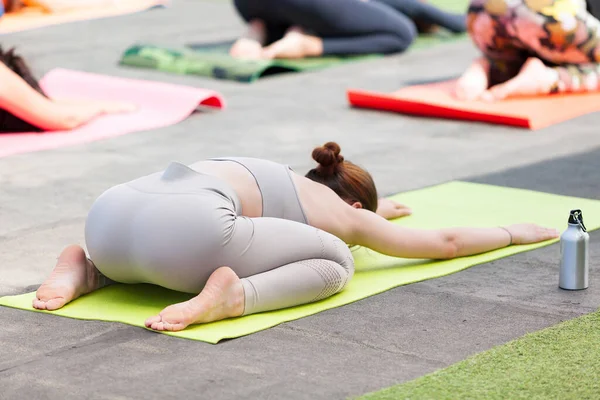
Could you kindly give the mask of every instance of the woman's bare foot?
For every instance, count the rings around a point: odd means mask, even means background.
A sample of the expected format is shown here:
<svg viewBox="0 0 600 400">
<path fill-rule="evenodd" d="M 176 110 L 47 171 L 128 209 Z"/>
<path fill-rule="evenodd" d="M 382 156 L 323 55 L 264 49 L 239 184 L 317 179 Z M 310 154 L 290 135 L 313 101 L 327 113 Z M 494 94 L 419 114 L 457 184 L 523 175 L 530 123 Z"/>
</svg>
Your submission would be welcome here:
<svg viewBox="0 0 600 400">
<path fill-rule="evenodd" d="M 64 250 L 60 255 L 56 266 L 51 274 L 36 292 L 36 299 L 33 300 L 33 307 L 37 309 L 50 311 L 58 309 L 62 307 L 66 304 L 82 295 L 98 289 L 100 285 L 100 275 L 92 262 L 87 258 L 84 250 L 79 246 L 75 245 L 71 245 Z"/>
<path fill-rule="evenodd" d="M 482 95 L 482 99 L 486 101 L 495 101 L 518 96 L 532 96 L 545 94 L 549 94 L 554 85 L 558 84 L 558 72 L 548 67 L 538 58 L 530 58 L 525 63 L 518 74 L 513 78 L 501 84 L 496 85 L 491 88 Z"/>
<path fill-rule="evenodd" d="M 283 38 L 264 48 L 263 53 L 263 58 L 270 59 L 296 59 L 308 57 L 314 57 L 322 55 L 323 51 L 323 46 L 321 38 L 305 34 L 303 30 L 297 27 L 293 27 L 287 32 Z"/>
<path fill-rule="evenodd" d="M 489 63 L 485 58 L 481 58 L 474 61 L 457 82 L 455 89 L 455 95 L 459 100 L 470 101 L 478 99 L 488 89 L 489 79 Z"/>
<path fill-rule="evenodd" d="M 263 48 L 261 44 L 257 41 L 252 39 L 246 38 L 240 38 L 234 43 L 230 49 L 230 55 L 235 58 L 255 60 L 262 58 Z"/>
<path fill-rule="evenodd" d="M 145 322 L 146 327 L 160 331 L 180 331 L 192 324 L 211 322 L 242 315 L 244 311 L 245 303 L 244 289 L 241 281 L 234 271 L 228 267 L 221 267 L 213 272 L 201 293 L 197 296 L 187 301 L 169 306 L 162 310 L 159 315 L 148 318 Z"/>
<path fill-rule="evenodd" d="M 266 40 L 266 27 L 263 21 L 259 20 L 252 20 L 248 25 L 248 29 L 246 33 L 234 43 L 230 49 L 229 53 L 232 57 L 246 59 L 258 59 L 262 58 L 263 45 Z"/>
</svg>

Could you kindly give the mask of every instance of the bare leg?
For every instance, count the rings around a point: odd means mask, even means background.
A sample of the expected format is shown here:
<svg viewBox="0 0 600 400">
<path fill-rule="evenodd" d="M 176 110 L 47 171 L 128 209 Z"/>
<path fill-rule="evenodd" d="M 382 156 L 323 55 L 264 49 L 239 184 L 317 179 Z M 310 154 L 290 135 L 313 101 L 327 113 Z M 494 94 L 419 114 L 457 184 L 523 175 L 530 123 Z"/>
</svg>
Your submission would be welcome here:
<svg viewBox="0 0 600 400">
<path fill-rule="evenodd" d="M 523 96 L 532 96 L 545 94 L 549 94 L 554 86 L 556 85 L 559 79 L 558 72 L 554 69 L 547 67 L 539 58 L 529 58 L 523 66 L 517 76 L 504 83 L 496 85 L 491 88 L 482 94 L 482 99 L 486 101 L 493 101 L 502 100 L 508 97 Z"/>
<path fill-rule="evenodd" d="M 306 34 L 300 27 L 291 27 L 283 38 L 266 47 L 263 52 L 263 57 L 269 59 L 283 58 L 290 59 L 297 59 L 307 57 L 316 57 L 323 54 L 323 46 L 322 39 L 318 37 Z"/>
<path fill-rule="evenodd" d="M 455 90 L 455 96 L 461 100 L 471 101 L 480 98 L 487 90 L 489 82 L 489 72 L 490 68 L 489 61 L 484 58 L 476 59 L 463 74 L 457 82 Z"/>
<path fill-rule="evenodd" d="M 230 55 L 235 58 L 252 59 L 258 59 L 262 58 L 263 45 L 266 40 L 266 28 L 264 22 L 259 20 L 254 20 L 249 23 L 247 33 L 236 41 L 232 46 L 230 50 Z"/>
<path fill-rule="evenodd" d="M 52 273 L 40 287 L 36 293 L 36 299 L 33 300 L 33 307 L 37 309 L 50 311 L 58 309 L 73 300 L 106 285 L 102 278 L 103 278 L 92 262 L 87 258 L 84 250 L 79 246 L 75 245 L 71 245 L 64 250 L 60 255 L 56 266 Z"/>
<path fill-rule="evenodd" d="M 206 323 L 243 315 L 245 300 L 243 285 L 241 281 L 234 271 L 228 267 L 221 267 L 213 272 L 201 293 L 197 296 L 187 301 L 169 306 L 162 310 L 159 315 L 148 318 L 145 322 L 146 327 L 160 331 L 180 331 L 192 324 Z"/>
</svg>

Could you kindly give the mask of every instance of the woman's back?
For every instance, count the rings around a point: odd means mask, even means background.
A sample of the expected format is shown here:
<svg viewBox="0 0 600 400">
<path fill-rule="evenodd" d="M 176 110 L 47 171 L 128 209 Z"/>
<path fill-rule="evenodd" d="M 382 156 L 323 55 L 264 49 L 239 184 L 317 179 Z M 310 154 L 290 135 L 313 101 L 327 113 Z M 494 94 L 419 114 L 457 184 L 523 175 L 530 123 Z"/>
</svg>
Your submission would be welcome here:
<svg viewBox="0 0 600 400">
<path fill-rule="evenodd" d="M 304 221 L 300 221 L 333 234 L 343 239 L 347 215 L 353 209 L 328 187 L 299 175 L 292 171 L 286 166 L 265 160 L 241 158 L 231 160 L 225 159 L 206 160 L 189 165 L 195 171 L 220 178 L 229 184 L 236 193 L 242 205 L 242 215 L 252 218 L 271 215 L 263 213 L 263 203 L 270 201 L 277 201 L 285 203 L 279 206 L 288 208 L 288 215 L 299 216 L 290 219 L 296 220 L 300 219 L 299 213 L 303 213 Z M 280 179 L 276 182 L 280 191 L 277 199 L 267 199 L 262 197 L 270 193 L 262 191 L 258 186 L 265 183 L 257 180 L 256 176 L 249 170 L 250 160 L 252 164 L 274 169 L 287 169 L 291 184 Z M 299 210 L 289 210 L 295 208 L 294 199 L 298 202 Z M 272 186 L 275 182 L 269 182 Z"/>
<path fill-rule="evenodd" d="M 217 177 L 229 184 L 233 188 L 239 199 L 242 205 L 242 215 L 253 218 L 262 216 L 262 196 L 255 179 L 248 169 L 237 163 L 233 162 L 225 162 L 213 160 L 205 160 L 189 165 L 190 168 L 200 173 Z"/>
</svg>

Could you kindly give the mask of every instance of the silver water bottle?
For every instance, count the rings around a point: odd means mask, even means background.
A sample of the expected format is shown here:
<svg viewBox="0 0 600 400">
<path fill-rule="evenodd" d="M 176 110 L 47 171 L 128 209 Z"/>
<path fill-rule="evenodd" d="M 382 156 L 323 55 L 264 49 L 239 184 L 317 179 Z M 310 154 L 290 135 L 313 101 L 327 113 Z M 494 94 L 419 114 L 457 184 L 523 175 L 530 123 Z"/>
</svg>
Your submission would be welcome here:
<svg viewBox="0 0 600 400">
<path fill-rule="evenodd" d="M 589 242 L 589 235 L 584 224 L 581 210 L 571 210 L 568 222 L 568 227 L 562 234 L 560 238 L 560 245 L 561 257 L 559 279 L 559 287 L 566 290 L 580 290 L 588 288 L 589 252 L 588 248 Z"/>
</svg>

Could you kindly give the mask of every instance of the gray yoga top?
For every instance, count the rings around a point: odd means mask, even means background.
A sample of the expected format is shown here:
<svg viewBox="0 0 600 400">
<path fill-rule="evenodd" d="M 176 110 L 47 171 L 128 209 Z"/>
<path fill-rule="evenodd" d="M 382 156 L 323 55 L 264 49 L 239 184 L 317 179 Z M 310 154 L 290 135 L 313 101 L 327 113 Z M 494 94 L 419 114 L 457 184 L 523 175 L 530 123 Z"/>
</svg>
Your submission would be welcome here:
<svg viewBox="0 0 600 400">
<path fill-rule="evenodd" d="M 213 158 L 209 161 L 228 161 L 237 163 L 247 169 L 253 176 L 261 193 L 262 199 L 262 203 L 263 217 L 268 217 L 279 218 L 298 222 L 308 224 L 308 220 L 300 202 L 297 191 L 291 176 L 291 167 L 267 160 L 244 157 L 222 157 L 220 158 Z"/>
</svg>

